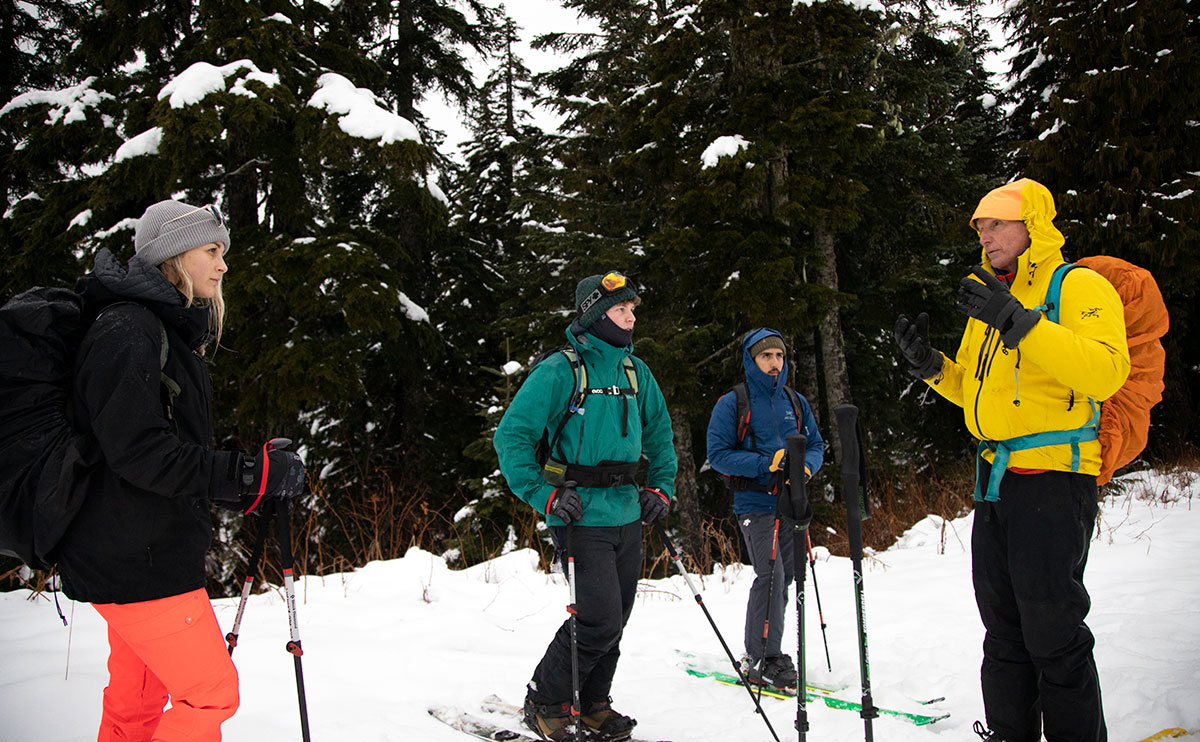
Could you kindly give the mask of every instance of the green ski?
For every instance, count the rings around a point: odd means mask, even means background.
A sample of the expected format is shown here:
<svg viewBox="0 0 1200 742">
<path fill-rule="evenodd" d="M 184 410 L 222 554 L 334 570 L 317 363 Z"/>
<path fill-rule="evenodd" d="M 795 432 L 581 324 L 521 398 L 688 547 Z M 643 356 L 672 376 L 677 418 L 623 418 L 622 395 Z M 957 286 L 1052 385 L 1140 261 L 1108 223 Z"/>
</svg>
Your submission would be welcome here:
<svg viewBox="0 0 1200 742">
<path fill-rule="evenodd" d="M 809 686 L 805 697 L 810 701 L 819 701 L 831 708 L 861 712 L 863 707 L 860 703 L 841 699 L 831 695 L 835 691 Z M 905 720 L 917 726 L 929 725 L 949 717 L 948 713 L 935 716 L 876 707 L 876 711 L 882 716 L 891 716 Z M 740 683 L 737 676 L 722 672 L 701 670 L 692 666 L 685 667 L 688 674 L 697 677 L 710 678 L 724 685 L 738 686 Z M 762 696 L 783 699 L 794 699 L 796 694 L 768 686 L 762 688 Z M 923 703 L 924 706 L 944 699 L 937 699 Z"/>
</svg>

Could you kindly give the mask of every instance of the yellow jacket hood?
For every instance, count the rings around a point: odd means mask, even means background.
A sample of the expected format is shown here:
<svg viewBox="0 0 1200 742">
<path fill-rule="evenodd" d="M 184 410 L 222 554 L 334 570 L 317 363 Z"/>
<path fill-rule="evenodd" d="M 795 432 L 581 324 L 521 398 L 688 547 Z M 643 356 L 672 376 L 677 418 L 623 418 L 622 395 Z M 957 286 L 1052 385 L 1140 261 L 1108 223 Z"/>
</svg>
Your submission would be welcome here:
<svg viewBox="0 0 1200 742">
<path fill-rule="evenodd" d="M 1045 186 L 1029 178 L 1023 178 L 992 190 L 981 199 L 970 219 L 971 226 L 975 228 L 977 218 L 992 218 L 1024 222 L 1030 234 L 1031 246 L 1018 258 L 1018 274 L 1030 265 L 1046 264 L 1051 261 L 1056 263 L 1062 260 L 1061 249 L 1065 243 L 1065 238 L 1052 222 L 1057 215 L 1052 195 Z M 983 265 L 991 269 L 991 264 L 985 250 L 981 250 Z"/>
</svg>

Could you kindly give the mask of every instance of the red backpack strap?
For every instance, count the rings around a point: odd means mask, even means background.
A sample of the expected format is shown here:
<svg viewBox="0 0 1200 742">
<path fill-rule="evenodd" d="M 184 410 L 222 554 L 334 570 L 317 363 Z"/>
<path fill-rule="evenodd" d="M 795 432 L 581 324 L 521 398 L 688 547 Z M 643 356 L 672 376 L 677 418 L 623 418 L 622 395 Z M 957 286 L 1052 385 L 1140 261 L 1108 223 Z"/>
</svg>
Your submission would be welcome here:
<svg viewBox="0 0 1200 742">
<path fill-rule="evenodd" d="M 740 447 L 748 432 L 753 439 L 753 433 L 750 424 L 750 403 L 747 386 L 744 381 L 735 385 L 732 391 L 735 395 L 736 405 L 737 443 Z"/>
</svg>

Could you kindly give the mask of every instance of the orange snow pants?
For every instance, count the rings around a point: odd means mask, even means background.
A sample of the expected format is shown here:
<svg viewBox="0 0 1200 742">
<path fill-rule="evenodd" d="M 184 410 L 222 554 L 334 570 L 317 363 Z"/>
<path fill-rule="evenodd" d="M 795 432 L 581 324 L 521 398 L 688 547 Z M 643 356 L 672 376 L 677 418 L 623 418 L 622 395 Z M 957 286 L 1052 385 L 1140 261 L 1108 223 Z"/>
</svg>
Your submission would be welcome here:
<svg viewBox="0 0 1200 742">
<path fill-rule="evenodd" d="M 110 681 L 103 694 L 103 709 L 98 742 L 215 742 L 221 739 L 220 725 L 234 714 L 239 704 L 238 677 L 206 593 L 203 589 L 166 598 L 127 604 L 94 604 L 95 609 L 107 622 L 110 647 L 108 666 Z M 163 712 L 169 697 L 172 706 Z"/>
</svg>

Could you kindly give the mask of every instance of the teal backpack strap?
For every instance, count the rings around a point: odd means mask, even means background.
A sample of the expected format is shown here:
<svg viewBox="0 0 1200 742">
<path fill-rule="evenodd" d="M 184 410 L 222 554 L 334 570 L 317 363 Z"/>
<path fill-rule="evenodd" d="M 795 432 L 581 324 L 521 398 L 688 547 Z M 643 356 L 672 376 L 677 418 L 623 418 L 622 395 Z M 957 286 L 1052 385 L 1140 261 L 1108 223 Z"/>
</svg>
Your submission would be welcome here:
<svg viewBox="0 0 1200 742">
<path fill-rule="evenodd" d="M 1080 266 L 1070 263 L 1065 263 L 1056 267 L 1051 279 L 1044 302 L 1044 303 L 1034 308 L 1037 311 L 1044 311 L 1051 322 L 1059 323 L 1061 288 L 1066 273 Z"/>
<path fill-rule="evenodd" d="M 973 494 L 974 500 L 978 502 L 986 501 L 995 502 L 999 500 L 999 486 L 1007 467 L 1010 454 L 1015 451 L 1054 445 L 1070 445 L 1072 453 L 1071 472 L 1078 472 L 1080 464 L 1080 443 L 1098 440 L 1098 423 L 1100 415 L 1100 405 L 1093 400 L 1089 400 L 1093 413 L 1089 422 L 1080 428 L 1069 430 L 1049 431 L 1022 436 L 995 443 L 994 456 L 987 486 L 986 494 L 981 495 L 979 461 L 989 446 L 987 442 L 980 442 L 976 464 L 975 488 Z"/>
</svg>

